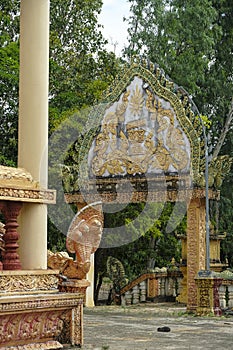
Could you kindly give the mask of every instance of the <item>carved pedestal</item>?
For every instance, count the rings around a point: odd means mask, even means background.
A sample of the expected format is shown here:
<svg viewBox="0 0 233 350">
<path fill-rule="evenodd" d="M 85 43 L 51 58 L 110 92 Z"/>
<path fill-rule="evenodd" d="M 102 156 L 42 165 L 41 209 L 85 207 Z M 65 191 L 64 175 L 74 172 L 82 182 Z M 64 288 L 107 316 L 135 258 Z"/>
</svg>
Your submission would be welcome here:
<svg viewBox="0 0 233 350">
<path fill-rule="evenodd" d="M 58 339 L 63 343 L 69 343 L 74 346 L 75 345 L 83 345 L 83 303 L 85 299 L 86 290 L 89 285 L 90 287 L 90 282 L 86 280 L 67 279 L 67 281 L 63 281 L 59 283 L 59 291 L 65 293 L 76 295 L 79 300 L 78 306 L 72 310 L 71 315 L 66 315 L 64 319 L 64 324 L 65 326 L 61 334 Z"/>
<path fill-rule="evenodd" d="M 86 288 L 90 283 L 86 281 L 79 281 L 71 287 L 64 286 L 64 292 L 59 292 L 58 287 L 58 271 L 50 270 L 40 270 L 34 271 L 31 270 L 27 271 L 0 271 L 0 343 L 1 349 L 21 350 L 32 349 L 58 349 L 63 347 L 62 343 L 81 346 L 83 342 L 82 318 L 83 302 Z"/>
<path fill-rule="evenodd" d="M 222 313 L 220 306 L 219 295 L 219 288 L 222 282 L 222 278 L 211 277 L 211 272 L 208 272 L 209 276 L 203 276 L 203 272 L 200 272 L 195 280 L 195 281 L 197 285 L 197 305 L 196 314 L 199 316 L 203 316 L 211 314 L 211 313 L 219 317 Z"/>
</svg>

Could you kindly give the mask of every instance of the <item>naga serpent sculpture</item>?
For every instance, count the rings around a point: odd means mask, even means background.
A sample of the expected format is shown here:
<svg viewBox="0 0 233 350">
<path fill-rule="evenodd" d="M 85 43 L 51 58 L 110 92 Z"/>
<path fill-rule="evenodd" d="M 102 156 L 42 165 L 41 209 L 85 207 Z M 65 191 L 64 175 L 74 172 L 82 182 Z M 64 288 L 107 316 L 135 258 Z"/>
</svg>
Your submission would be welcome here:
<svg viewBox="0 0 233 350">
<path fill-rule="evenodd" d="M 69 227 L 66 240 L 66 248 L 69 253 L 75 254 L 76 257 L 74 261 L 66 252 L 53 253 L 48 250 L 48 267 L 54 269 L 59 269 L 60 273 L 68 278 L 84 279 L 90 268 L 91 262 L 91 254 L 95 252 L 99 246 L 101 240 L 103 228 L 103 215 L 101 202 L 97 202 L 86 205 L 78 212 L 73 219 Z"/>
</svg>

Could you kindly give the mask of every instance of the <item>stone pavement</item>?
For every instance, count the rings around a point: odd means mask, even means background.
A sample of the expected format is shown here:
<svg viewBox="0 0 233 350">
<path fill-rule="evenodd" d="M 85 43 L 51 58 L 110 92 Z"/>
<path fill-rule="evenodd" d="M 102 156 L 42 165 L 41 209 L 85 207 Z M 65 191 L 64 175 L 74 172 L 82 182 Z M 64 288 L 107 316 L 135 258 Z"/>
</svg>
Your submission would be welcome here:
<svg viewBox="0 0 233 350">
<path fill-rule="evenodd" d="M 133 305 L 125 307 L 119 306 L 99 306 L 92 308 L 84 308 L 84 344 L 81 350 L 145 350 L 166 349 L 171 350 L 175 349 L 180 350 L 233 350 L 233 317 L 198 317 L 185 313 L 186 309 L 178 304 L 164 303 L 147 303 L 135 306 Z M 170 326 L 170 332 L 158 332 L 157 327 Z"/>
</svg>

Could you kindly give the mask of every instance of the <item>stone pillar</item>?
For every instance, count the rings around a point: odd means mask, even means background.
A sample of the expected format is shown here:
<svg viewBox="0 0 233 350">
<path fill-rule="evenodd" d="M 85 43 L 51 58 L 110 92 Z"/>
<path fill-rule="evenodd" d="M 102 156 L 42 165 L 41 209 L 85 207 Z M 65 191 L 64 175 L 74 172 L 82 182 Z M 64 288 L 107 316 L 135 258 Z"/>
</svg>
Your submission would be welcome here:
<svg viewBox="0 0 233 350">
<path fill-rule="evenodd" d="M 220 306 L 222 309 L 226 308 L 227 304 L 226 306 L 226 285 L 221 285 L 219 288 L 219 300 Z"/>
<path fill-rule="evenodd" d="M 144 281 L 140 283 L 140 302 L 146 302 L 146 281 Z"/>
<path fill-rule="evenodd" d="M 187 311 L 195 311 L 197 307 L 197 287 L 195 282 L 195 278 L 199 270 L 205 270 L 206 243 L 205 236 L 205 199 L 196 198 L 192 198 L 189 205 L 187 215 Z"/>
<path fill-rule="evenodd" d="M 34 179 L 39 182 L 41 187 L 47 188 L 47 151 L 45 151 L 48 141 L 48 87 L 49 65 L 49 0 L 21 0 L 20 11 L 20 74 L 19 97 L 19 135 L 18 158 L 18 166 L 24 168 L 31 173 Z M 19 223 L 20 225 L 19 229 L 21 235 L 19 252 L 23 269 L 47 269 L 47 206 L 42 204 L 36 204 L 25 204 L 22 209 Z"/>
<path fill-rule="evenodd" d="M 132 290 L 132 304 L 138 304 L 139 302 L 139 286 L 137 285 L 133 287 Z"/>
<path fill-rule="evenodd" d="M 229 308 L 233 308 L 233 285 L 229 284 L 228 287 L 228 306 Z"/>
<path fill-rule="evenodd" d="M 87 289 L 86 294 L 86 298 L 85 305 L 88 307 L 93 307 L 95 306 L 94 301 L 94 254 L 91 254 L 91 264 L 90 269 L 87 275 L 87 279 L 90 283 L 90 285 Z"/>
</svg>

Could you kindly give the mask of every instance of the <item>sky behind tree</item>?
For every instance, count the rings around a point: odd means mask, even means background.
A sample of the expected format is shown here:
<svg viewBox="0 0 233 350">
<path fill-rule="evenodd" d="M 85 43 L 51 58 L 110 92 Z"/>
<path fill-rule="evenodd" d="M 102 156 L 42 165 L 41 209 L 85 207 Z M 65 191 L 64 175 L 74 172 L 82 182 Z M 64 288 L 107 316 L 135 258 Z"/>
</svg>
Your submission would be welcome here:
<svg viewBox="0 0 233 350">
<path fill-rule="evenodd" d="M 127 23 L 123 21 L 123 16 L 128 17 L 129 13 L 129 4 L 127 0 L 103 0 L 103 6 L 102 11 L 99 17 L 99 22 L 104 26 L 103 30 L 103 34 L 105 38 L 109 41 L 108 49 L 114 52 L 115 51 L 116 55 L 120 55 L 121 51 L 124 47 L 127 42 Z"/>
</svg>

